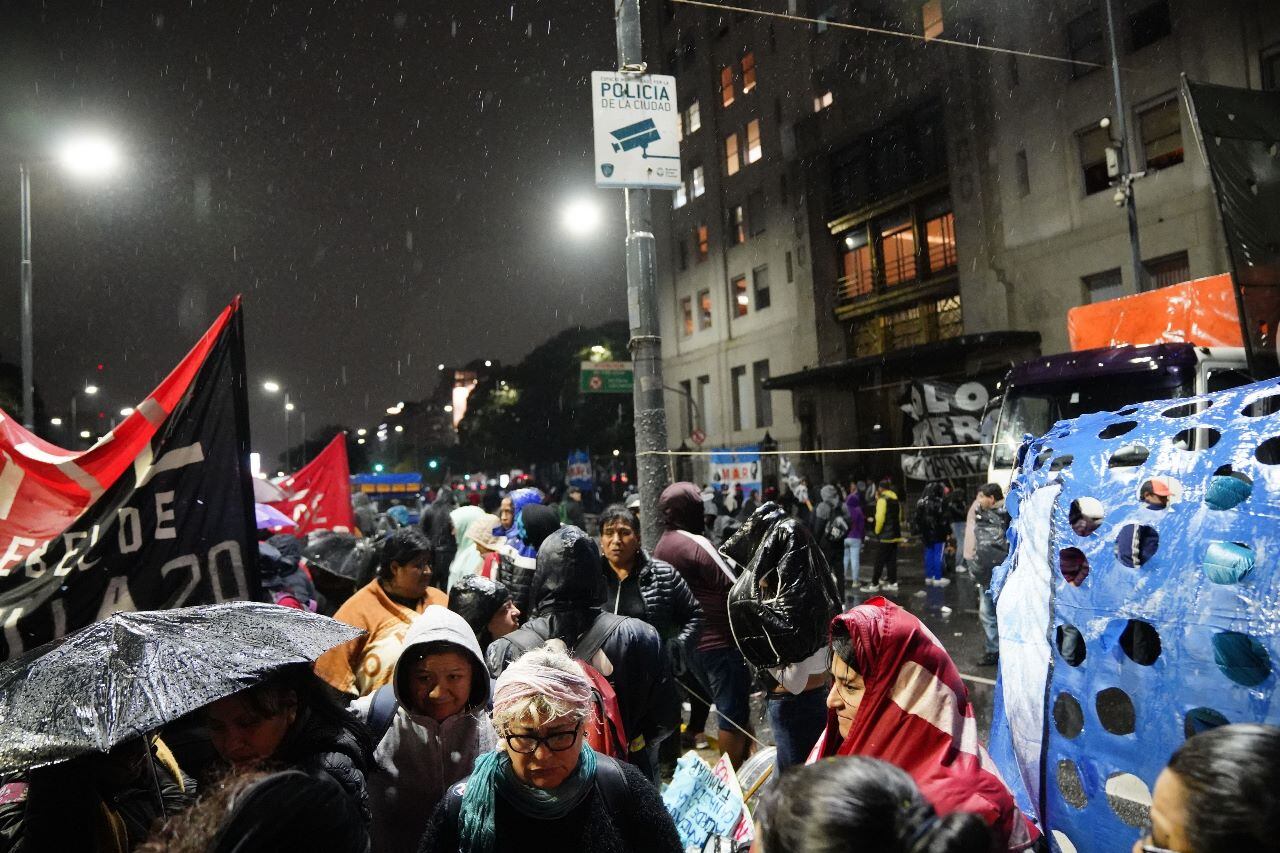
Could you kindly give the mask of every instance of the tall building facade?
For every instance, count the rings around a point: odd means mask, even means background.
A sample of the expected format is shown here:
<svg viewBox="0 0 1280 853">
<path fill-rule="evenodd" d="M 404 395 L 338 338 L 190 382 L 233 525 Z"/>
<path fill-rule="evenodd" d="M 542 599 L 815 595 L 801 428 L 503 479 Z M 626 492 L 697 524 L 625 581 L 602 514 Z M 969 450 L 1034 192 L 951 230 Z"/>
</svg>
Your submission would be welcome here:
<svg viewBox="0 0 1280 853">
<path fill-rule="evenodd" d="M 780 0 L 753 8 L 820 20 L 816 25 L 669 4 L 651 23 L 666 64 L 679 78 L 682 107 L 697 101 L 699 129 L 685 127 L 684 170 L 691 181 L 670 212 L 657 210 L 667 376 L 721 418 L 735 416 L 734 382 L 767 354 L 774 434 L 784 449 L 883 448 L 916 443 L 921 383 L 966 387 L 966 405 L 992 395 L 1011 363 L 1067 349 L 1066 312 L 1076 305 L 1226 271 L 1227 259 L 1209 180 L 1179 95 L 1180 78 L 1255 88 L 1280 84 L 1280 4 L 1250 0 L 1114 0 L 1133 169 L 1148 172 L 1135 185 L 1145 275 L 1134 281 L 1125 212 L 1116 205 L 1105 159 L 1117 128 L 1102 0 L 1040 0 L 1011 6 L 974 0 Z M 903 475 L 899 454 L 803 457 L 811 477 Z M 986 51 L 841 28 L 839 22 L 1012 49 L 1055 59 Z M 761 156 L 734 169 L 732 134 L 759 120 Z M 753 312 L 751 270 L 760 262 L 770 265 L 769 308 Z M 772 284 L 779 253 L 793 285 L 783 291 Z M 672 425 L 688 425 L 677 394 L 668 404 Z M 754 66 L 754 89 L 740 95 L 745 74 Z M 765 224 L 759 236 L 752 231 L 752 211 Z M 724 433 L 730 441 L 750 438 L 746 430 Z M 737 307 L 746 275 L 746 311 Z"/>
</svg>

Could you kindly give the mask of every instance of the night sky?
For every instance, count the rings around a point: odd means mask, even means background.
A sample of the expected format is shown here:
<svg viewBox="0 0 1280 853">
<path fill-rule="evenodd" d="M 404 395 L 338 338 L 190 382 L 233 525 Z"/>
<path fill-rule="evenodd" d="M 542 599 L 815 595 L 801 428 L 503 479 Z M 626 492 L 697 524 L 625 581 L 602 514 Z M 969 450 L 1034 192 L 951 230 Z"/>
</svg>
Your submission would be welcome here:
<svg viewBox="0 0 1280 853">
<path fill-rule="evenodd" d="M 162 2 L 18 0 L 5 6 L 0 38 L 0 359 L 18 362 L 19 263 L 18 160 L 36 161 L 33 180 L 36 385 L 51 415 L 65 414 L 71 393 L 89 380 L 105 388 L 108 413 L 136 402 L 159 381 L 235 293 L 244 293 L 255 449 L 274 456 L 283 446 L 283 402 L 259 390 L 264 379 L 278 380 L 306 412 L 309 429 L 331 422 L 374 427 L 387 406 L 427 395 L 437 379 L 436 365 L 485 358 L 514 361 L 560 328 L 626 316 L 621 192 L 593 189 L 588 74 L 615 66 L 612 1 L 549 0 L 394 3 L 389 0 Z M 50 158 L 59 140 L 79 126 L 104 131 L 123 142 L 126 167 L 109 180 L 90 184 L 69 177 Z M 596 197 L 609 225 L 590 239 L 568 237 L 559 217 L 570 199 Z"/>
</svg>

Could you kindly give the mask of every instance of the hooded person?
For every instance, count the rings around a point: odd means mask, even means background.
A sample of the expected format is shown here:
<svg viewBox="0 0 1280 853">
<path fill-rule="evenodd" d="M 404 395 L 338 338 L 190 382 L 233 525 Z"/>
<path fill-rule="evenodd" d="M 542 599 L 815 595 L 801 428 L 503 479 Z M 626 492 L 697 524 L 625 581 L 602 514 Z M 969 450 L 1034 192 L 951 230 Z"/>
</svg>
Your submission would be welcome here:
<svg viewBox="0 0 1280 853">
<path fill-rule="evenodd" d="M 357 492 L 352 498 L 353 512 L 358 532 L 365 536 L 372 536 L 377 532 L 378 524 L 378 512 L 369 494 L 362 492 Z"/>
<path fill-rule="evenodd" d="M 997 838 L 999 850 L 1025 850 L 1035 845 L 1041 834 L 1022 813 L 983 745 L 965 685 L 953 662 L 934 635 L 914 615 L 878 595 L 840 615 L 831 622 L 831 671 L 834 682 L 827 699 L 828 715 L 827 727 L 807 760 L 810 765 L 830 756 L 858 755 L 883 760 L 905 770 L 940 816 L 964 811 L 981 817 Z"/>
<path fill-rule="evenodd" d="M 375 742 L 374 763 L 378 769 L 369 777 L 370 802 L 373 816 L 371 853 L 394 853 L 415 849 L 437 802 L 450 786 L 469 776 L 476 759 L 495 748 L 497 739 L 486 708 L 491 698 L 490 681 L 476 637 L 465 618 L 443 607 L 430 606 L 410 625 L 390 684 L 353 703 L 350 710 L 368 726 Z"/>
<path fill-rule="evenodd" d="M 814 538 L 830 566 L 837 567 L 841 565 L 845 538 L 849 530 L 850 524 L 838 487 L 827 483 L 820 488 L 820 502 L 815 506 L 812 521 L 812 530 Z M 842 572 L 837 572 L 837 580 L 842 598 L 846 590 Z"/>
<path fill-rule="evenodd" d="M 467 621 L 475 635 L 483 652 L 494 640 L 507 635 L 519 627 L 520 611 L 515 607 L 509 591 L 499 582 L 479 576 L 471 576 L 459 581 L 450 591 L 448 607 Z"/>
<path fill-rule="evenodd" d="M 457 505 L 454 491 L 446 484 L 440 490 L 430 508 L 430 513 L 424 513 L 420 522 L 421 527 L 428 536 L 435 551 L 436 563 L 441 570 L 432 578 L 432 585 L 441 590 L 446 589 L 449 579 L 449 568 L 456 554 L 458 546 L 456 541 L 451 514 Z"/>
<path fill-rule="evenodd" d="M 447 588 L 451 590 L 455 584 L 466 577 L 477 574 L 483 561 L 483 555 L 474 547 L 473 540 L 467 536 L 470 527 L 486 515 L 478 506 L 466 505 L 454 509 L 449 513 L 456 542 L 455 547 L 455 555 L 448 567 Z"/>
<path fill-rule="evenodd" d="M 522 522 L 522 514 L 525 507 L 533 505 L 544 505 L 545 497 L 539 489 L 531 487 L 515 489 L 508 497 L 511 505 L 512 519 L 511 527 L 503 534 L 506 538 L 508 546 L 521 556 L 536 558 L 538 544 L 528 542 L 527 532 Z"/>
<path fill-rule="evenodd" d="M 690 657 L 688 668 L 717 708 L 721 744 L 735 766 L 745 760 L 749 744 L 745 732 L 750 724 L 751 675 L 733 637 L 728 616 L 728 595 L 737 577 L 704 534 L 703 499 L 698 487 L 690 482 L 677 482 L 666 488 L 660 496 L 658 508 L 662 514 L 665 530 L 653 552 L 653 557 L 671 564 L 681 575 L 702 609 L 704 624 L 695 652 Z M 688 697 L 691 704 L 700 701 L 692 694 Z"/>
<path fill-rule="evenodd" d="M 485 654 L 491 672 L 496 679 L 516 658 L 550 640 L 560 640 L 572 655 L 594 667 L 612 685 L 621 714 L 630 760 L 649 773 L 646 738 L 657 735 L 662 716 L 657 694 L 664 688 L 662 642 L 657 629 L 641 620 L 605 612 L 606 586 L 601 570 L 602 556 L 595 540 L 577 527 L 567 526 L 558 530 L 541 545 L 531 591 L 533 617 L 521 629 L 493 642 Z"/>
<path fill-rule="evenodd" d="M 510 591 L 517 608 L 524 614 L 531 611 L 530 589 L 535 571 L 538 548 L 560 525 L 559 515 L 555 510 L 529 499 L 521 507 L 517 513 L 512 535 L 501 549 L 497 569 L 497 579 Z"/>
</svg>

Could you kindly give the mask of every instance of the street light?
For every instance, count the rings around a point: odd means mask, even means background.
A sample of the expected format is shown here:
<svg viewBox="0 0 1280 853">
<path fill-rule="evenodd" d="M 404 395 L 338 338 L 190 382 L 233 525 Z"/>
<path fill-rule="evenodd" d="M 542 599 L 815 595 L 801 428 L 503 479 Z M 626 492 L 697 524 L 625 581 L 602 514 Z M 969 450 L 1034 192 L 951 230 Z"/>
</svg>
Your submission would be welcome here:
<svg viewBox="0 0 1280 853">
<path fill-rule="evenodd" d="M 273 381 L 265 381 L 262 386 L 264 390 L 270 393 L 276 393 L 280 391 L 280 385 Z"/>
<path fill-rule="evenodd" d="M 289 414 L 297 408 L 290 400 L 287 390 L 284 396 L 285 457 L 286 467 L 291 467 L 291 457 L 289 443 Z M 263 390 L 272 394 L 278 393 L 282 390 L 282 386 L 274 380 L 267 380 L 262 383 Z M 305 455 L 305 413 L 303 413 L 302 429 Z"/>
<path fill-rule="evenodd" d="M 61 426 L 63 422 L 60 417 L 52 417 L 50 420 L 50 424 L 53 426 Z"/>
<path fill-rule="evenodd" d="M 87 384 L 84 389 L 84 392 L 88 395 L 92 396 L 97 394 L 99 390 L 98 386 L 91 384 Z"/>
<path fill-rule="evenodd" d="M 570 203 L 565 209 L 563 215 L 563 224 L 568 231 L 576 236 L 584 236 L 595 231 L 601 219 L 600 210 L 595 203 L 587 199 L 579 199 Z"/>
<path fill-rule="evenodd" d="M 25 162 L 19 162 L 21 250 L 20 271 L 21 305 L 20 312 L 21 358 L 23 424 L 28 429 L 34 428 L 33 288 L 30 168 Z M 117 168 L 120 161 L 118 149 L 102 136 L 80 136 L 66 140 L 60 148 L 58 158 L 63 168 L 76 177 L 83 178 L 105 176 Z"/>
<path fill-rule="evenodd" d="M 74 392 L 71 397 L 69 406 L 72 432 L 77 432 L 78 428 L 78 398 L 80 393 L 90 396 L 97 395 L 101 389 L 97 386 L 91 383 L 87 383 L 80 392 Z M 88 431 L 80 431 L 80 438 L 90 438 Z"/>
</svg>

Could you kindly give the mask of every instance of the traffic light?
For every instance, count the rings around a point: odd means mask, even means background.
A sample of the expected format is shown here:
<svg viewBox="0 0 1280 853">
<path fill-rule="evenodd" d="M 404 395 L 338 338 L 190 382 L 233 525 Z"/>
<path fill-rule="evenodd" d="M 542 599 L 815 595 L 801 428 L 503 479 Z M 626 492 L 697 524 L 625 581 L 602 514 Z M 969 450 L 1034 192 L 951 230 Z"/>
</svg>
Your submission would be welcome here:
<svg viewBox="0 0 1280 853">
<path fill-rule="evenodd" d="M 438 460 L 433 458 L 428 463 L 428 467 L 433 470 L 438 469 L 439 465 Z"/>
<path fill-rule="evenodd" d="M 384 465 L 382 463 L 378 463 L 374 465 L 374 473 L 382 473 L 384 469 Z"/>
</svg>

